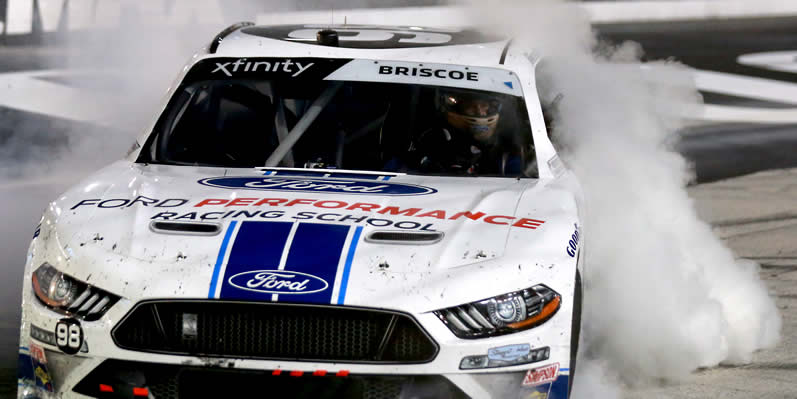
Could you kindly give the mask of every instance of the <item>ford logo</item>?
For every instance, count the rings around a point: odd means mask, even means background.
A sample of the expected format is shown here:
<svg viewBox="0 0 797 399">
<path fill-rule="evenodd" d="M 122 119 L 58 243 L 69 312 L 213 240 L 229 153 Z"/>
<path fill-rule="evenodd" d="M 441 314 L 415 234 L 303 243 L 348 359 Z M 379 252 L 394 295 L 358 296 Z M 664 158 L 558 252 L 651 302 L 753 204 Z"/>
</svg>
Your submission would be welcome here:
<svg viewBox="0 0 797 399">
<path fill-rule="evenodd" d="M 309 294 L 319 292 L 328 288 L 328 283 L 324 280 L 313 275 L 299 272 L 274 270 L 256 270 L 236 274 L 228 279 L 228 283 L 237 288 L 250 291 L 273 294 Z"/>
<path fill-rule="evenodd" d="M 199 180 L 198 183 L 208 186 L 221 188 L 281 191 L 312 192 L 395 196 L 422 195 L 436 193 L 435 189 L 417 185 L 398 183 L 389 183 L 385 181 L 366 181 L 339 179 L 306 178 L 268 177 L 214 177 Z"/>
</svg>

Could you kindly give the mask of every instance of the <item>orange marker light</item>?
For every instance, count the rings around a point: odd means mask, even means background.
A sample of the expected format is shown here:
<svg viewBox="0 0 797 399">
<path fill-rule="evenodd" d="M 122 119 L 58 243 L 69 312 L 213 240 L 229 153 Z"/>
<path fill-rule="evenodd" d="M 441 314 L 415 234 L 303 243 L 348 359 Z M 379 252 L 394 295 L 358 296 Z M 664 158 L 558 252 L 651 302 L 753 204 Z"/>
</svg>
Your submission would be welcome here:
<svg viewBox="0 0 797 399">
<path fill-rule="evenodd" d="M 108 392 L 113 393 L 114 391 L 112 386 L 104 384 L 99 384 L 99 388 L 100 392 Z"/>
<path fill-rule="evenodd" d="M 294 370 L 290 372 L 290 376 L 297 377 L 299 377 L 303 375 L 303 371 L 298 370 Z"/>
<path fill-rule="evenodd" d="M 511 328 L 521 328 L 545 320 L 555 313 L 558 309 L 560 305 L 561 299 L 558 295 L 556 297 L 543 307 L 539 314 L 535 316 L 520 322 L 510 324 L 506 325 Z"/>
<path fill-rule="evenodd" d="M 327 371 L 325 370 L 317 370 L 313 372 L 313 376 L 325 376 L 327 373 Z"/>
<path fill-rule="evenodd" d="M 278 370 L 274 370 L 272 373 L 273 376 L 277 376 L 281 375 L 282 371 L 281 369 L 276 369 Z"/>
<path fill-rule="evenodd" d="M 148 397 L 149 395 L 148 388 L 133 388 L 133 395 L 136 396 L 141 396 Z"/>
<path fill-rule="evenodd" d="M 349 375 L 349 371 L 347 370 L 340 370 L 342 371 L 338 371 L 336 374 L 337 377 L 347 377 Z"/>
</svg>

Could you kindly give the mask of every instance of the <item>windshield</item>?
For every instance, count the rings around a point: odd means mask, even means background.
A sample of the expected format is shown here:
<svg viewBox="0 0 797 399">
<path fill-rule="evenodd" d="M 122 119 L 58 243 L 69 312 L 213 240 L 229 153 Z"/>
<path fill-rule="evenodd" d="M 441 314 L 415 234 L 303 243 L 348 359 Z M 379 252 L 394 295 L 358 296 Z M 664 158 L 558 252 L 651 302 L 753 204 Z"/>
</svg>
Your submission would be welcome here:
<svg viewBox="0 0 797 399">
<path fill-rule="evenodd" d="M 190 72 L 169 103 L 140 154 L 138 162 L 196 166 L 317 168 L 393 172 L 427 175 L 537 177 L 529 120 L 516 77 L 509 72 L 495 69 L 401 63 L 389 63 L 361 60 L 273 59 L 227 60 L 212 59 L 200 62 Z M 501 89 L 481 91 L 480 79 L 487 79 Z M 362 72 L 362 65 L 351 65 L 364 61 L 373 66 L 371 75 Z M 499 80 L 488 74 L 499 74 Z"/>
</svg>

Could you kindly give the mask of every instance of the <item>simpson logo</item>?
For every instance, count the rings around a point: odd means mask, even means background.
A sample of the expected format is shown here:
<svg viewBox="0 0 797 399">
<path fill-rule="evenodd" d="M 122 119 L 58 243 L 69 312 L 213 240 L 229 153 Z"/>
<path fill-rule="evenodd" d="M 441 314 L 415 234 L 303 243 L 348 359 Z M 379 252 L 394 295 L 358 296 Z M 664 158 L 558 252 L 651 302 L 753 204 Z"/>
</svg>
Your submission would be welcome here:
<svg viewBox="0 0 797 399">
<path fill-rule="evenodd" d="M 203 179 L 197 182 L 203 185 L 221 188 L 278 191 L 317 192 L 376 195 L 398 196 L 434 194 L 437 190 L 422 186 L 397 183 L 389 183 L 382 181 L 364 181 L 305 178 L 298 179 L 294 178 L 266 177 L 216 177 Z"/>
<path fill-rule="evenodd" d="M 215 62 L 216 68 L 210 73 L 222 73 L 228 77 L 232 77 L 234 73 L 241 72 L 283 72 L 291 74 L 292 77 L 297 77 L 315 64 L 311 62 L 307 63 L 293 62 L 289 58 L 282 61 L 246 61 L 243 59 L 239 59 L 233 62 Z"/>
<path fill-rule="evenodd" d="M 547 366 L 529 370 L 526 374 L 522 382 L 522 386 L 536 386 L 548 383 L 554 382 L 558 375 L 559 363 L 555 363 Z"/>
<path fill-rule="evenodd" d="M 274 294 L 311 294 L 325 290 L 330 285 L 324 280 L 311 274 L 296 272 L 286 272 L 271 270 L 259 270 L 239 273 L 229 278 L 229 284 L 240 289 L 258 292 Z"/>
</svg>

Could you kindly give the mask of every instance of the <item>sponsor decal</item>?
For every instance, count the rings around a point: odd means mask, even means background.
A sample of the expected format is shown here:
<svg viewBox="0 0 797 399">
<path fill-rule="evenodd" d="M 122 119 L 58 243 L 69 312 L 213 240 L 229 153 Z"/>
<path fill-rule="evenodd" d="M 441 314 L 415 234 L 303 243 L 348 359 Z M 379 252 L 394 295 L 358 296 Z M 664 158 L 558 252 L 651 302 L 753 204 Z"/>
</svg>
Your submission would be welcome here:
<svg viewBox="0 0 797 399">
<path fill-rule="evenodd" d="M 541 392 L 537 391 L 533 391 L 529 396 L 526 397 L 529 399 L 547 399 L 549 394 Z"/>
<path fill-rule="evenodd" d="M 530 344 L 517 344 L 515 345 L 510 345 L 494 348 L 490 348 L 488 351 L 488 356 L 489 360 L 498 361 L 510 362 L 526 356 L 530 353 Z"/>
<path fill-rule="evenodd" d="M 82 206 L 95 206 L 103 209 L 126 208 L 138 205 L 146 207 L 161 208 L 172 208 L 182 206 L 190 201 L 187 199 L 170 199 L 160 200 L 151 198 L 144 196 L 138 196 L 133 199 L 103 199 L 99 198 L 82 200 L 70 208 L 71 211 Z"/>
<path fill-rule="evenodd" d="M 34 371 L 36 378 L 37 385 L 40 384 L 45 385 L 45 386 L 51 382 L 50 377 L 48 373 L 43 367 L 39 366 L 37 366 Z"/>
<path fill-rule="evenodd" d="M 272 198 L 246 197 L 230 199 L 220 198 L 208 198 L 192 201 L 178 198 L 160 200 L 142 196 L 131 199 L 85 199 L 72 206 L 71 210 L 86 207 L 105 209 L 113 209 L 137 206 L 156 208 L 174 208 L 186 205 L 196 208 L 214 209 L 212 211 L 178 212 L 174 210 L 159 212 L 150 217 L 153 220 L 186 221 L 215 221 L 227 219 L 266 219 L 270 220 L 288 218 L 295 220 L 314 220 L 355 224 L 365 224 L 377 227 L 387 227 L 410 230 L 436 231 L 433 224 L 422 220 L 430 219 L 475 222 L 480 222 L 495 225 L 506 225 L 534 230 L 542 226 L 546 221 L 540 219 L 526 218 L 504 215 L 493 215 L 478 211 L 454 211 L 435 209 L 434 210 L 412 207 L 402 207 L 384 204 L 303 198 Z M 253 207 L 271 207 L 292 208 L 296 206 L 316 208 L 335 211 L 301 211 L 290 215 L 281 210 L 254 210 Z M 413 219 L 394 220 L 395 215 Z M 245 210 L 235 210 L 239 207 L 249 207 Z M 377 184 L 385 183 L 373 181 L 368 183 Z M 371 213 L 374 217 L 366 215 Z"/>
<path fill-rule="evenodd" d="M 351 61 L 346 59 L 302 58 L 304 57 L 284 58 L 260 57 L 243 58 L 227 57 L 218 57 L 199 61 L 187 73 L 182 83 L 183 86 L 206 80 L 224 80 L 232 78 L 247 78 L 280 81 L 288 81 L 321 82 L 332 73 Z"/>
<path fill-rule="evenodd" d="M 31 343 L 29 350 L 32 369 L 33 367 L 33 375 L 36 387 L 40 388 L 48 392 L 53 392 L 54 390 L 51 377 L 48 371 L 47 365 L 47 361 L 44 350 L 41 346 Z"/>
<path fill-rule="evenodd" d="M 234 73 L 243 72 L 284 72 L 292 77 L 296 77 L 300 75 L 309 68 L 313 66 L 314 62 L 304 62 L 298 61 L 294 62 L 290 59 L 266 61 L 261 60 L 251 61 L 244 59 L 237 59 L 239 60 L 224 62 L 215 62 L 215 69 L 211 70 L 211 74 L 215 74 L 220 73 L 232 78 Z"/>
<path fill-rule="evenodd" d="M 406 67 L 402 66 L 380 65 L 377 73 L 381 75 L 411 76 L 458 80 L 479 81 L 479 76 L 478 72 L 463 70 L 440 68 Z"/>
<path fill-rule="evenodd" d="M 77 320 L 70 318 L 63 318 L 56 325 L 55 333 L 56 341 L 56 346 L 63 352 L 70 355 L 75 354 L 82 348 L 84 341 L 83 332 L 79 322 Z"/>
<path fill-rule="evenodd" d="M 350 263 L 359 234 L 352 234 L 353 229 L 359 231 L 361 227 L 354 228 L 349 226 L 328 224 L 283 222 L 278 221 L 266 222 L 244 221 L 237 229 L 234 222 L 229 226 L 213 276 L 219 276 L 219 283 L 211 282 L 210 298 L 270 301 L 284 300 L 293 302 L 334 304 L 333 293 L 338 287 L 339 301 L 345 292 L 347 273 L 339 273 L 339 269 Z"/>
<path fill-rule="evenodd" d="M 35 392 L 38 398 L 43 392 L 54 392 L 52 379 L 48 372 L 46 362 L 42 362 L 44 358 L 44 352 L 42 348 L 34 345 L 30 347 L 20 347 L 19 351 L 17 369 L 18 389 L 22 395 L 29 395 Z"/>
<path fill-rule="evenodd" d="M 30 355 L 32 359 L 42 364 L 47 364 L 47 361 L 44 350 L 41 346 L 31 343 L 29 347 Z"/>
<path fill-rule="evenodd" d="M 383 228 L 393 228 L 403 230 L 436 231 L 433 223 L 425 223 L 409 220 L 395 220 L 365 216 L 356 216 L 337 213 L 302 211 L 292 215 L 286 215 L 285 211 L 265 211 L 257 210 L 252 211 L 200 212 L 177 213 L 173 212 L 161 212 L 151 217 L 152 220 L 187 221 L 214 221 L 226 219 L 259 219 L 278 220 L 282 219 L 303 220 L 315 220 L 327 222 L 335 222 L 351 224 L 361 224 Z"/>
<path fill-rule="evenodd" d="M 580 235 L 578 225 L 574 223 L 575 230 L 570 239 L 566 248 L 566 252 L 570 257 L 574 257 L 577 252 Z"/>
<path fill-rule="evenodd" d="M 411 184 L 393 183 L 382 181 L 362 181 L 339 179 L 268 177 L 214 177 L 200 180 L 200 184 L 213 187 L 235 189 L 243 189 L 273 191 L 316 192 L 395 196 L 436 194 L 436 189 Z"/>
<path fill-rule="evenodd" d="M 244 272 L 234 275 L 228 279 L 228 283 L 236 288 L 258 292 L 276 294 L 309 294 L 318 292 L 327 289 L 329 285 L 325 280 L 310 274 L 295 272 L 281 272 L 270 270 L 256 270 L 254 271 Z"/>
<path fill-rule="evenodd" d="M 533 369 L 528 371 L 527 372 L 522 382 L 522 386 L 536 386 L 553 382 L 557 379 L 559 368 L 559 363 L 555 363 L 550 365 Z"/>
</svg>

